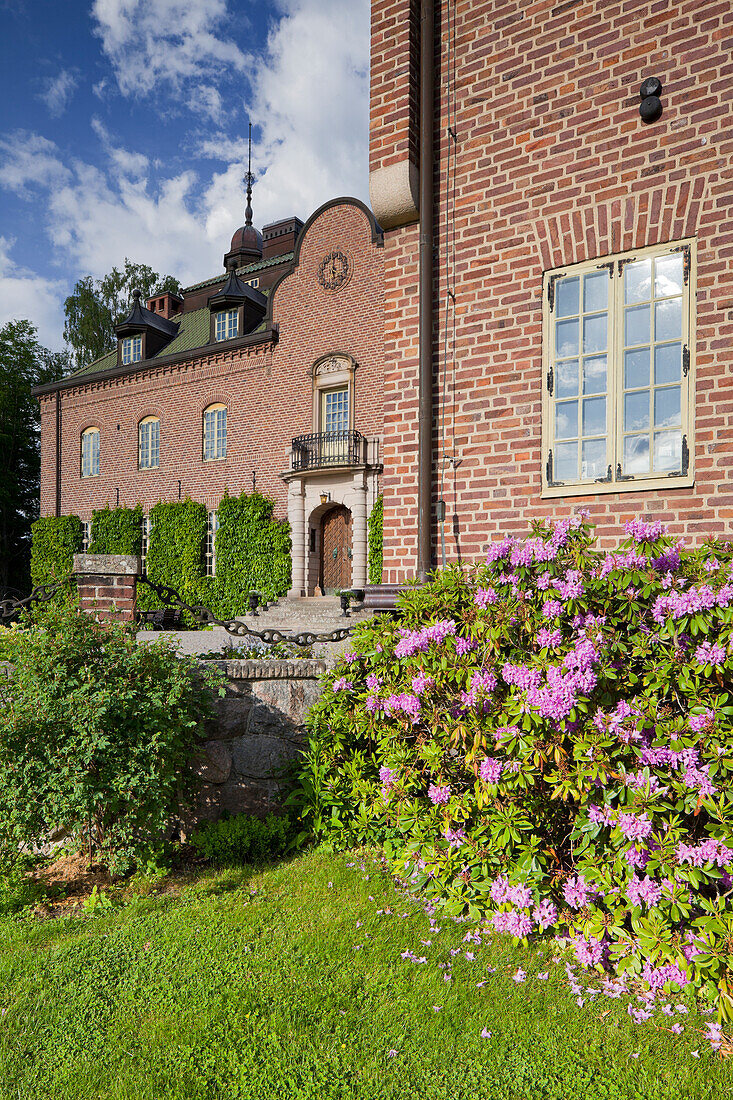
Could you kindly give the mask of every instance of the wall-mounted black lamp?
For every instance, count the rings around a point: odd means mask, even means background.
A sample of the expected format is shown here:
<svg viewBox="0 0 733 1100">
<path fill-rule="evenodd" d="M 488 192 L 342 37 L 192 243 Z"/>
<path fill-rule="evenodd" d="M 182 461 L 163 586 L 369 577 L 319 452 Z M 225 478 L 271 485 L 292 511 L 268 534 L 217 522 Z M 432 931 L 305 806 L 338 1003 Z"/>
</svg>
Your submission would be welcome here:
<svg viewBox="0 0 733 1100">
<path fill-rule="evenodd" d="M 662 115 L 662 105 L 660 97 L 662 86 L 661 81 L 653 76 L 644 80 L 640 88 L 641 103 L 639 109 L 640 115 L 643 122 L 648 124 L 657 120 Z"/>
<path fill-rule="evenodd" d="M 258 612 L 257 609 L 259 601 L 259 593 L 255 591 L 251 591 L 248 595 L 248 605 L 250 613 L 254 616 L 258 616 Z"/>
<path fill-rule="evenodd" d="M 182 485 L 181 479 L 177 479 L 178 483 L 178 500 L 181 500 L 181 483 Z"/>
</svg>

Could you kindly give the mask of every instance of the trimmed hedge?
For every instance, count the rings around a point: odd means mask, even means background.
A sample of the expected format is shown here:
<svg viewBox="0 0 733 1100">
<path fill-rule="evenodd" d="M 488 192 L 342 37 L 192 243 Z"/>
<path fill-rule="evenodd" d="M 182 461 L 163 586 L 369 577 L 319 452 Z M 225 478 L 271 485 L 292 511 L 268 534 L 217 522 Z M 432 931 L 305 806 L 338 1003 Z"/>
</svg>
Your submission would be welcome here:
<svg viewBox="0 0 733 1100">
<path fill-rule="evenodd" d="M 93 511 L 89 552 L 95 554 L 124 554 L 140 556 L 142 549 L 142 505 L 132 508 L 120 507 L 112 508 L 108 506 L 103 509 Z"/>
<path fill-rule="evenodd" d="M 207 507 L 188 498 L 184 501 L 160 502 L 154 506 L 150 513 L 150 532 L 145 571 L 150 580 L 176 589 L 188 603 L 202 602 L 204 588 L 203 559 L 207 522 Z M 138 603 L 141 609 L 146 610 L 160 606 L 160 598 L 143 584 L 138 588 Z"/>
<path fill-rule="evenodd" d="M 380 584 L 382 579 L 383 557 L 383 495 L 379 494 L 368 520 L 368 584 Z"/>
<path fill-rule="evenodd" d="M 78 516 L 74 515 L 58 516 L 47 516 L 37 519 L 31 526 L 32 537 L 31 554 L 31 575 L 33 586 L 57 582 L 67 579 L 71 575 L 73 567 L 73 555 L 81 550 L 82 538 L 82 523 Z"/>
<path fill-rule="evenodd" d="M 218 507 L 219 527 L 216 538 L 216 576 L 210 586 L 217 616 L 229 618 L 246 610 L 248 592 L 255 590 L 270 600 L 287 592 L 291 581 L 291 544 L 289 523 L 274 519 L 274 501 L 257 492 L 250 494 L 243 493 L 238 497 L 224 495 Z"/>
</svg>

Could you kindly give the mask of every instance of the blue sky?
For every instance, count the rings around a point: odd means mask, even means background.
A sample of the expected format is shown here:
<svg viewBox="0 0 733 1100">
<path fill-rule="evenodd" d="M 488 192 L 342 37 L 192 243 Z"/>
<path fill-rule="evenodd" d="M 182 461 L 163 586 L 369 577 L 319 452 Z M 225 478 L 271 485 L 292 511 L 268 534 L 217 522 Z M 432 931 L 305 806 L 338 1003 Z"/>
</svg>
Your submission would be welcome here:
<svg viewBox="0 0 733 1100">
<path fill-rule="evenodd" d="M 247 119 L 254 125 L 255 225 L 296 214 L 304 219 L 321 202 L 344 193 L 367 199 L 369 0 L 0 0 L 0 325 L 12 317 L 27 317 L 38 327 L 40 340 L 52 349 L 62 347 L 63 301 L 80 275 L 101 276 L 128 256 L 189 283 L 218 272 L 231 235 L 243 220 L 242 174 L 246 166 Z"/>
</svg>

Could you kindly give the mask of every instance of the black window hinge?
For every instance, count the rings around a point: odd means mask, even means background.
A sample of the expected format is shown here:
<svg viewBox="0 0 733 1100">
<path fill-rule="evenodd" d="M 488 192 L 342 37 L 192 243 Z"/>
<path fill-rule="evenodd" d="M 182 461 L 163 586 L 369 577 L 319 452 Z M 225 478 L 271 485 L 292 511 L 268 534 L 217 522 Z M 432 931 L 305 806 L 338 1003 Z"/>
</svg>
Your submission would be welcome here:
<svg viewBox="0 0 733 1100">
<path fill-rule="evenodd" d="M 682 474 L 683 476 L 687 475 L 689 468 L 689 450 L 687 436 L 683 434 L 682 441 Z"/>
<path fill-rule="evenodd" d="M 553 366 L 550 366 L 547 372 L 546 379 L 548 394 L 551 395 L 553 394 L 554 384 L 554 371 Z"/>
<path fill-rule="evenodd" d="M 609 277 L 613 279 L 615 262 L 612 260 L 607 262 L 596 265 L 597 270 L 607 269 L 609 273 Z"/>
<path fill-rule="evenodd" d="M 564 273 L 556 273 L 548 277 L 547 288 L 547 294 L 550 311 L 551 313 L 554 309 L 555 299 L 555 284 L 558 279 L 564 277 Z"/>
<path fill-rule="evenodd" d="M 683 256 L 683 281 L 685 286 L 688 286 L 691 263 L 691 245 L 682 245 L 676 247 L 671 250 L 673 252 L 682 252 Z"/>
<path fill-rule="evenodd" d="M 612 479 L 612 466 L 613 465 L 609 464 L 607 470 L 606 476 L 594 478 L 596 483 L 610 483 Z"/>
<path fill-rule="evenodd" d="M 689 374 L 690 368 L 690 353 L 689 348 L 686 344 L 682 350 L 682 372 L 685 377 Z"/>
<path fill-rule="evenodd" d="M 622 470 L 621 463 L 618 461 L 616 471 L 616 480 L 619 481 L 633 480 L 633 475 L 623 475 Z"/>
<path fill-rule="evenodd" d="M 550 448 L 548 455 L 546 466 L 546 478 L 548 487 L 554 487 L 559 484 L 553 480 L 553 453 Z"/>
<path fill-rule="evenodd" d="M 617 262 L 617 268 L 619 277 L 621 277 L 625 266 L 626 265 L 635 261 L 635 257 L 630 257 L 621 258 Z"/>
</svg>

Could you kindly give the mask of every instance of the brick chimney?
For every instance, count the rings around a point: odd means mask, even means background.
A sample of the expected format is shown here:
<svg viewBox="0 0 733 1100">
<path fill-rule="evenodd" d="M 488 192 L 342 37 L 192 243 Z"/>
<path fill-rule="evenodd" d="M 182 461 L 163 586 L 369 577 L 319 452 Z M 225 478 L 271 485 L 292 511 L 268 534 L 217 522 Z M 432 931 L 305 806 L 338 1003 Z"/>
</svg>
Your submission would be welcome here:
<svg viewBox="0 0 733 1100">
<path fill-rule="evenodd" d="M 296 216 L 264 226 L 262 233 L 262 259 L 267 260 L 284 254 L 294 250 L 298 235 L 303 227 L 302 221 Z"/>
<path fill-rule="evenodd" d="M 168 292 L 153 296 L 147 300 L 147 307 L 150 311 L 160 315 L 166 319 L 175 319 L 181 311 L 183 300 L 181 296 Z"/>
</svg>

